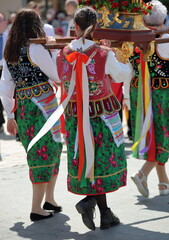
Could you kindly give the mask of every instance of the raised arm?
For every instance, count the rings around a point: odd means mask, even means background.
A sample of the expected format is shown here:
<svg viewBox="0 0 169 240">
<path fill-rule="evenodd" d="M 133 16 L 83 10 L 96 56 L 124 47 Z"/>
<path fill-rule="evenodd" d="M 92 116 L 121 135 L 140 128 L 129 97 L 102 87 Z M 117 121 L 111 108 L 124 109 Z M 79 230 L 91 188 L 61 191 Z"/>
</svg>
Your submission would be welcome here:
<svg viewBox="0 0 169 240">
<path fill-rule="evenodd" d="M 124 64 L 120 62 L 116 59 L 115 54 L 113 51 L 109 51 L 108 54 L 107 60 L 106 62 L 106 66 L 105 70 L 106 74 L 110 75 L 113 80 L 113 81 L 117 82 L 121 82 L 128 81 L 130 82 L 133 76 L 133 68 L 131 64 L 132 63 L 128 63 Z"/>
</svg>

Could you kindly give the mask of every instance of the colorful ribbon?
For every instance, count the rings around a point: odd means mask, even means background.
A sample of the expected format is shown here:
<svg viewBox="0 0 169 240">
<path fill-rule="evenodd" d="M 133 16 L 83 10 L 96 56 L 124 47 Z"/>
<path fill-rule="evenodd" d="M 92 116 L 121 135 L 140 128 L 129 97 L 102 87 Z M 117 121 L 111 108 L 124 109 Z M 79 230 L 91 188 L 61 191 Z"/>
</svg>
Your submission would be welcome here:
<svg viewBox="0 0 169 240">
<path fill-rule="evenodd" d="M 89 109 L 89 96 L 88 79 L 86 67 L 91 60 L 88 56 L 77 52 L 74 52 L 67 56 L 66 57 L 68 62 L 73 65 L 72 77 L 71 77 L 69 89 L 67 98 L 61 103 L 57 109 L 49 118 L 37 135 L 33 138 L 28 147 L 28 151 L 40 138 L 46 134 L 63 113 L 74 91 L 75 86 L 76 84 L 76 92 L 77 110 L 77 119 L 78 125 L 77 123 L 78 134 L 79 156 L 78 180 L 79 182 L 81 179 L 84 168 L 85 158 L 86 155 L 86 164 L 85 177 L 93 180 L 94 162 L 94 145 L 93 136 L 90 124 Z M 76 79 L 76 83 L 75 85 L 75 81 Z"/>
<path fill-rule="evenodd" d="M 78 178 L 78 181 L 80 181 L 84 169 L 85 157 L 86 155 L 86 168 L 85 177 L 90 178 L 92 182 L 93 178 L 93 174 L 92 169 L 93 171 L 94 157 L 94 145 L 93 136 L 90 125 L 89 108 L 89 97 L 88 78 L 86 69 L 85 65 L 89 64 L 90 59 L 88 56 L 77 52 L 74 52 L 66 57 L 67 61 L 72 64 L 76 59 L 76 64 L 74 65 L 74 69 L 76 72 L 76 91 L 77 113 L 77 118 L 78 134 L 79 156 Z"/>
<path fill-rule="evenodd" d="M 155 161 L 155 138 L 154 133 L 153 116 L 152 105 L 152 101 L 151 84 L 150 86 L 151 81 L 147 61 L 146 63 L 143 59 L 143 55 L 144 54 L 140 53 L 140 70 L 138 86 L 137 108 L 135 134 L 134 145 L 132 146 L 133 156 L 137 158 L 144 159 L 144 155 L 147 151 L 148 156 L 148 160 L 153 161 Z"/>
</svg>

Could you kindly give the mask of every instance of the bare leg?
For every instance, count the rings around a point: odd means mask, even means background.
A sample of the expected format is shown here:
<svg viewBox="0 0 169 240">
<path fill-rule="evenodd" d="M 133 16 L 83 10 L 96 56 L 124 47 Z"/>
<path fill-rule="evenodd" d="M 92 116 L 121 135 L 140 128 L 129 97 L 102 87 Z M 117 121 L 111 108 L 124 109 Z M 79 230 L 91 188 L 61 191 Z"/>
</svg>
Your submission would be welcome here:
<svg viewBox="0 0 169 240">
<path fill-rule="evenodd" d="M 41 208 L 41 204 L 43 199 L 46 188 L 47 183 L 41 183 L 39 184 L 32 184 L 33 192 L 32 204 L 32 208 L 31 212 L 33 213 L 40 214 L 46 216 L 50 214 Z"/>
<path fill-rule="evenodd" d="M 150 173 L 154 167 L 159 163 L 155 162 L 146 161 L 138 172 L 132 176 L 131 177 L 131 178 L 136 185 L 138 189 L 138 190 L 144 197 L 148 197 L 149 195 L 149 190 L 147 184 L 147 178 Z"/>
<path fill-rule="evenodd" d="M 157 166 L 157 162 L 146 161 L 144 165 L 143 165 L 141 169 L 146 177 L 148 177 L 149 173 L 151 172 L 153 168 Z"/>
<path fill-rule="evenodd" d="M 55 206 L 59 206 L 58 205 L 55 200 L 54 197 L 54 191 L 56 182 L 57 176 L 53 176 L 52 178 L 51 176 L 51 179 L 49 183 L 47 183 L 46 192 L 45 201 L 50 203 Z"/>
<path fill-rule="evenodd" d="M 151 172 L 153 168 L 157 166 L 157 162 L 146 161 L 142 167 L 141 170 L 144 174 L 147 178 L 150 172 Z M 142 182 L 143 186 L 147 187 L 147 183 L 144 181 Z M 141 178 L 142 177 L 142 173 L 140 172 L 138 172 L 138 176 Z"/>
<path fill-rule="evenodd" d="M 159 183 L 165 183 L 169 184 L 169 180 L 166 172 L 165 165 L 157 165 L 156 168 L 157 174 L 159 179 Z M 161 185 L 160 184 L 159 189 L 164 190 L 162 189 L 166 189 L 166 186 Z"/>
</svg>

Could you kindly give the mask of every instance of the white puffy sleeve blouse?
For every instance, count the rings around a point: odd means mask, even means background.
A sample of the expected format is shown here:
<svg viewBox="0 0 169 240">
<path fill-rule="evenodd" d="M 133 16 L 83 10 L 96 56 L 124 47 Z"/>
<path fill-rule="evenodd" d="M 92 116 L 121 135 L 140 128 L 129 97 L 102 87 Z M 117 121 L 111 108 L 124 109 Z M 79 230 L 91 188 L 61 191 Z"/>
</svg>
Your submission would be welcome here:
<svg viewBox="0 0 169 240">
<path fill-rule="evenodd" d="M 60 82 L 57 71 L 56 62 L 56 52 L 52 52 L 52 58 L 48 50 L 45 49 L 42 45 L 38 44 L 30 44 L 29 48 L 29 52 L 30 56 L 32 62 L 40 68 L 42 72 L 46 74 L 50 80 L 54 81 L 58 84 Z M 13 79 L 8 69 L 7 63 L 4 61 L 2 74 L 0 82 L 0 96 L 2 100 L 2 102 L 8 118 L 13 118 L 15 114 L 11 113 L 11 112 L 14 107 L 14 102 L 13 95 L 14 97 L 15 84 Z"/>
</svg>

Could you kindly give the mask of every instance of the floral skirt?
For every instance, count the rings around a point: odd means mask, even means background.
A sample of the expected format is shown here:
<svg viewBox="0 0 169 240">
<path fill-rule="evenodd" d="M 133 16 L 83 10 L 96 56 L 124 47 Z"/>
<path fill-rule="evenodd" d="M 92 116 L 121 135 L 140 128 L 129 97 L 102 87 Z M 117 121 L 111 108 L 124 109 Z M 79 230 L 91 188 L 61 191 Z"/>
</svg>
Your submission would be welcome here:
<svg viewBox="0 0 169 240">
<path fill-rule="evenodd" d="M 75 143 L 77 127 L 77 118 L 72 116 L 70 117 L 66 117 L 66 137 L 68 160 L 68 178 L 67 176 L 68 191 L 76 194 L 83 195 L 90 195 L 103 194 L 109 192 L 115 191 L 121 187 L 126 185 L 127 170 L 127 166 L 126 159 L 124 152 L 124 144 L 121 144 L 118 148 L 116 145 L 113 138 L 112 134 L 108 128 L 100 117 L 90 119 L 91 124 L 93 132 L 95 145 L 95 152 L 94 175 L 94 182 L 91 183 L 89 178 L 84 178 L 84 173 L 83 171 L 81 182 L 78 181 L 78 168 L 79 162 L 77 153 L 76 159 L 74 159 L 75 149 Z"/>
<path fill-rule="evenodd" d="M 168 99 L 169 93 L 169 88 L 163 89 L 165 88 L 162 89 L 152 90 L 152 97 L 153 117 L 155 134 L 155 138 L 156 154 L 155 160 L 163 164 L 166 163 L 169 157 L 169 97 Z M 132 86 L 131 89 L 130 93 L 131 109 L 131 120 L 132 132 L 134 135 L 135 129 L 136 114 L 137 102 L 137 88 Z M 146 153 L 144 156 L 145 161 L 148 158 Z"/>
<path fill-rule="evenodd" d="M 28 161 L 30 179 L 32 183 L 41 183 L 50 182 L 51 177 L 58 174 L 60 162 L 60 158 L 62 149 L 62 143 L 54 141 L 54 134 L 49 131 L 46 135 L 41 138 L 30 150 L 27 154 L 27 163 Z M 21 141 L 26 151 L 28 146 L 30 142 L 43 126 L 45 124 L 47 116 L 46 112 L 44 110 L 46 105 L 46 109 L 50 110 L 50 106 L 55 106 L 56 110 L 57 102 L 55 97 L 50 103 L 44 103 L 44 105 L 40 103 L 35 104 L 39 98 L 34 98 L 35 102 L 31 99 L 26 98 L 22 100 L 18 100 L 17 118 L 18 128 L 18 133 Z M 53 92 L 47 94 L 43 93 L 40 97 L 40 99 L 44 99 L 49 96 Z M 53 108 L 51 112 L 53 112 Z"/>
</svg>

